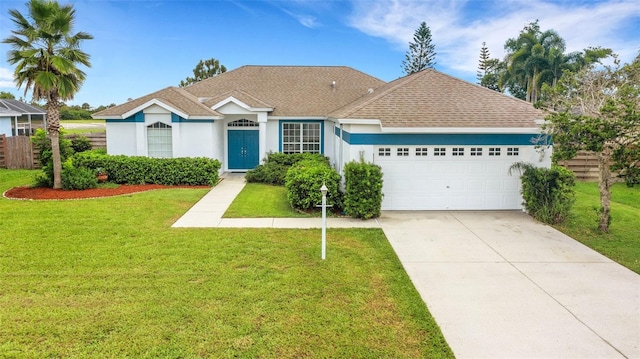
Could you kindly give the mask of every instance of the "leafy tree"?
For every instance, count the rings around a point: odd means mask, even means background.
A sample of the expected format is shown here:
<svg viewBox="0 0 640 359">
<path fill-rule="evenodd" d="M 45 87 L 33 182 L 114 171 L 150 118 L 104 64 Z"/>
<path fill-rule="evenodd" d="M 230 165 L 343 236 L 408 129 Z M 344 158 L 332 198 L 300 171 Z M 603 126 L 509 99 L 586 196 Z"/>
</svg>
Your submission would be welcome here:
<svg viewBox="0 0 640 359">
<path fill-rule="evenodd" d="M 553 112 L 545 118 L 548 122 L 545 128 L 552 136 L 554 144 L 554 160 L 572 159 L 580 150 L 591 151 L 597 155 L 599 166 L 599 189 L 601 206 L 598 227 L 601 232 L 608 232 L 611 219 L 610 212 L 611 186 L 614 182 L 611 164 L 624 176 L 633 176 L 640 161 L 640 85 L 640 53 L 632 63 L 622 66 L 614 55 L 614 65 L 597 67 L 592 64 L 574 73 L 565 73 L 556 86 L 549 94 L 550 99 L 546 106 Z"/>
<path fill-rule="evenodd" d="M 414 31 L 413 42 L 409 42 L 409 49 L 405 55 L 405 59 L 402 64 L 404 71 L 408 75 L 429 68 L 434 68 L 436 63 L 435 60 L 435 46 L 432 42 L 431 32 L 425 21 L 423 21 L 415 32 Z"/>
<path fill-rule="evenodd" d="M 59 144 L 60 131 L 59 116 L 60 101 L 70 100 L 79 89 L 86 77 L 85 73 L 77 65 L 90 66 L 89 55 L 80 49 L 81 41 L 94 38 L 89 34 L 84 32 L 72 33 L 75 16 L 75 11 L 71 5 L 61 5 L 54 1 L 38 0 L 31 0 L 27 4 L 29 13 L 27 18 L 16 9 L 9 10 L 10 17 L 16 28 L 9 37 L 2 41 L 12 47 L 8 54 L 8 62 L 16 67 L 14 73 L 15 81 L 18 87 L 25 86 L 25 94 L 32 88 L 34 101 L 45 100 L 48 124 L 48 135 L 52 144 L 53 174 L 53 188 L 62 188 L 61 175 L 62 167 Z"/>
<path fill-rule="evenodd" d="M 91 108 L 90 104 L 85 102 L 85 103 L 82 104 L 81 107 L 83 110 L 87 110 L 87 111 L 91 109 Z"/>
<path fill-rule="evenodd" d="M 213 58 L 206 60 L 200 60 L 199 62 L 193 70 L 194 77 L 188 77 L 184 80 L 180 82 L 180 87 L 184 87 L 208 78 L 216 76 L 227 71 L 226 67 L 224 65 L 220 65 L 219 61 Z"/>
<path fill-rule="evenodd" d="M 91 119 L 91 112 L 82 108 L 83 107 L 77 105 L 71 106 L 61 105 L 59 110 L 60 112 L 60 120 L 87 120 Z"/>
<path fill-rule="evenodd" d="M 15 97 L 12 93 L 3 91 L 1 91 L 0 94 L 0 99 L 15 99 Z"/>
</svg>

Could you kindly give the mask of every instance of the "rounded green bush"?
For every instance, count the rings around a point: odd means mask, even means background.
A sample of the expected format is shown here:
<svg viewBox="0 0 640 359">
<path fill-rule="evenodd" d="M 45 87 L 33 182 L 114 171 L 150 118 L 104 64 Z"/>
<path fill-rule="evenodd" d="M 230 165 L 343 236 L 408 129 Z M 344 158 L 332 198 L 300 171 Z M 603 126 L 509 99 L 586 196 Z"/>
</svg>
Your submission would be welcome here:
<svg viewBox="0 0 640 359">
<path fill-rule="evenodd" d="M 314 208 L 322 203 L 322 195 L 320 189 L 324 183 L 328 189 L 327 198 L 327 204 L 335 207 L 342 208 L 342 200 L 339 186 L 341 177 L 336 170 L 329 166 L 326 162 L 322 162 L 315 160 L 303 160 L 290 167 L 285 178 L 285 184 L 287 191 L 287 197 L 292 207 L 299 209 L 306 210 Z"/>
</svg>

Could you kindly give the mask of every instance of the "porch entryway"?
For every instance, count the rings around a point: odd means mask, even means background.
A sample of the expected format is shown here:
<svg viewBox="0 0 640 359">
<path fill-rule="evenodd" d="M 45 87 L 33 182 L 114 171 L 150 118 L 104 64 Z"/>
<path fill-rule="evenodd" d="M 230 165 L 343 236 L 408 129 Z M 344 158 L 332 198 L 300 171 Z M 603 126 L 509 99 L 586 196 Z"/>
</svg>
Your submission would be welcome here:
<svg viewBox="0 0 640 359">
<path fill-rule="evenodd" d="M 259 130 L 228 130 L 228 170 L 246 170 L 251 169 L 257 166 L 259 162 Z"/>
</svg>

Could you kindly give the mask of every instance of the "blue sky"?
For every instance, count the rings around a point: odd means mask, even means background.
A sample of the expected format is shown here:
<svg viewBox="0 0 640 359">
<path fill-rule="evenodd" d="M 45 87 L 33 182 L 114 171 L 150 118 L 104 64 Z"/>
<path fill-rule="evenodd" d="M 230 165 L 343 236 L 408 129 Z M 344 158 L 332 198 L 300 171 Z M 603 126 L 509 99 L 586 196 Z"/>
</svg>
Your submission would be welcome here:
<svg viewBox="0 0 640 359">
<path fill-rule="evenodd" d="M 421 21 L 427 21 L 436 49 L 436 69 L 474 83 L 480 47 L 484 40 L 493 56 L 502 58 L 504 42 L 509 38 L 516 37 L 526 23 L 538 19 L 543 30 L 554 29 L 565 39 L 568 51 L 581 50 L 588 46 L 611 47 L 625 63 L 631 61 L 640 50 L 640 0 L 573 1 L 569 0 L 544 1 L 536 0 L 482 0 L 454 1 L 446 0 L 399 1 L 365 0 L 343 1 L 298 0 L 286 1 L 85 1 L 71 1 L 76 9 L 77 21 L 75 30 L 91 33 L 95 38 L 85 42 L 83 49 L 91 55 L 92 68 L 86 69 L 87 79 L 71 104 L 88 103 L 93 106 L 122 103 L 168 86 L 176 86 L 187 77 L 200 59 L 216 58 L 230 70 L 245 65 L 340 65 L 349 66 L 386 81 L 391 81 L 403 75 L 401 64 L 413 34 Z M 7 63 L 8 45 L 0 44 L 0 90 L 14 93 L 18 99 L 25 91 L 16 89 L 12 81 L 13 68 Z M 9 36 L 13 25 L 8 16 L 8 9 L 17 9 L 26 14 L 25 1 L 3 0 L 0 4 L 0 39 Z M 29 92 L 25 99 L 32 99 Z"/>
</svg>

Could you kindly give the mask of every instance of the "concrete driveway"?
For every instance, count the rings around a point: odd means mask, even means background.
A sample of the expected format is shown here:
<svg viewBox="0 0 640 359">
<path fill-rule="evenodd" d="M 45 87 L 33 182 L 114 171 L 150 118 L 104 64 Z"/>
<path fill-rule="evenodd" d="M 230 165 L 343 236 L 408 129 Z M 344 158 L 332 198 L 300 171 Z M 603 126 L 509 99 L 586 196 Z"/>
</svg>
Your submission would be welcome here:
<svg viewBox="0 0 640 359">
<path fill-rule="evenodd" d="M 457 358 L 640 358 L 640 276 L 548 226 L 537 223 L 524 213 L 505 211 L 501 212 L 384 212 L 379 222 L 413 282 L 441 329 Z"/>
</svg>

